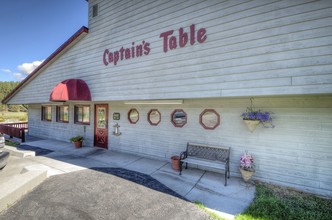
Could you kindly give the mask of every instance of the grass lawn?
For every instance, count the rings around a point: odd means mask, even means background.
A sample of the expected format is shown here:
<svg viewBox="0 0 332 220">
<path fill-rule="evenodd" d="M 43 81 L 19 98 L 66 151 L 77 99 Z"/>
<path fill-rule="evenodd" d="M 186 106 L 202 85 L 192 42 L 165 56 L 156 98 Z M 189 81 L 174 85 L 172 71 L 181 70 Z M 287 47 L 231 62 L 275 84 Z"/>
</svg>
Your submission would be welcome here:
<svg viewBox="0 0 332 220">
<path fill-rule="evenodd" d="M 240 215 L 236 216 L 236 220 L 275 220 L 279 219 L 286 220 L 290 219 L 307 220 L 332 220 L 332 199 L 325 199 L 309 194 L 281 187 L 259 183 L 256 186 L 256 195 L 254 200 L 248 208 Z"/>
<path fill-rule="evenodd" d="M 254 199 L 250 206 L 242 213 L 236 216 L 234 220 L 332 220 L 332 199 L 325 199 L 306 193 L 297 191 L 283 187 L 260 183 L 256 183 L 256 194 Z M 224 219 L 211 212 L 208 212 L 214 220 L 222 220 Z M 194 202 L 197 206 L 205 210 L 207 209 L 201 202 Z"/>
<path fill-rule="evenodd" d="M 0 122 L 4 122 L 8 120 L 13 121 L 17 121 L 15 122 L 22 121 L 28 121 L 28 113 L 26 112 L 0 112 Z"/>
<path fill-rule="evenodd" d="M 5 145 L 10 146 L 17 147 L 15 146 L 19 145 L 19 143 L 12 141 L 5 140 Z"/>
</svg>

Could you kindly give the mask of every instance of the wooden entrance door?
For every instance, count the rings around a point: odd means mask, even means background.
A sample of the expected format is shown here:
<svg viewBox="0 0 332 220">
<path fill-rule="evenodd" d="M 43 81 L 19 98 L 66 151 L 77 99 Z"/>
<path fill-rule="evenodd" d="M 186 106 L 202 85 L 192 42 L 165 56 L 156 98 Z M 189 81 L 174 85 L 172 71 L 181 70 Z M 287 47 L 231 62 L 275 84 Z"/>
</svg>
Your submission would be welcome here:
<svg viewBox="0 0 332 220">
<path fill-rule="evenodd" d="M 94 146 L 99 147 L 106 148 L 107 150 L 108 146 L 108 104 L 96 104 L 95 107 L 95 116 L 94 125 L 95 129 L 94 134 Z"/>
</svg>

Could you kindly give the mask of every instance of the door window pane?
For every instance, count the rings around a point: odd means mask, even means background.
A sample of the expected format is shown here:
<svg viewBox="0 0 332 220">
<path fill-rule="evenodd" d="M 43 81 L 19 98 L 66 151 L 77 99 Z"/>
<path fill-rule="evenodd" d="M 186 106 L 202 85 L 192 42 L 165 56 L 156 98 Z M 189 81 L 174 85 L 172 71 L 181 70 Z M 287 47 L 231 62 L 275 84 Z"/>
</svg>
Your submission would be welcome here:
<svg viewBox="0 0 332 220">
<path fill-rule="evenodd" d="M 104 107 L 98 107 L 97 110 L 97 128 L 106 128 L 106 108 Z"/>
</svg>

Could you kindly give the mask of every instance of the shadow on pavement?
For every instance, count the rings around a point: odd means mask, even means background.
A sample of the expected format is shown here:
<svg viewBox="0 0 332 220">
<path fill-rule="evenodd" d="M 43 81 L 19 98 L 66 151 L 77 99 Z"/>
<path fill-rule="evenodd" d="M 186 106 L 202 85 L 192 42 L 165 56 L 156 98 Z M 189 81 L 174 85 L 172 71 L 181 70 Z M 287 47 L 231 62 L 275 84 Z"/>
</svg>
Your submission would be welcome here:
<svg viewBox="0 0 332 220">
<path fill-rule="evenodd" d="M 97 167 L 93 167 L 89 169 L 101 172 L 114 175 L 116 176 L 130 181 L 144 186 L 157 191 L 171 195 L 177 197 L 186 201 L 188 201 L 187 199 L 172 190 L 166 186 L 150 176 L 142 173 L 125 169 L 121 168 L 115 168 Z"/>
<path fill-rule="evenodd" d="M 34 151 L 36 156 L 43 156 L 48 154 L 54 152 L 54 151 L 38 147 L 31 146 L 29 145 L 22 144 L 16 147 L 19 149 Z"/>
</svg>

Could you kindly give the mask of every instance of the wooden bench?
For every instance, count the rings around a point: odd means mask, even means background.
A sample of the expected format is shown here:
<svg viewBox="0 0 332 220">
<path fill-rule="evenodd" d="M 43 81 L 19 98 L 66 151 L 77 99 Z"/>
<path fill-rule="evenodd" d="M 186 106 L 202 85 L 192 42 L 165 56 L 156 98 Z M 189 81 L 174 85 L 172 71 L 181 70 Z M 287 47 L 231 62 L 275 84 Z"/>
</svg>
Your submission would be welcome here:
<svg viewBox="0 0 332 220">
<path fill-rule="evenodd" d="M 187 163 L 185 168 L 187 169 L 188 163 L 216 169 L 220 169 L 225 170 L 225 187 L 227 184 L 227 180 L 230 176 L 229 164 L 230 148 L 228 147 L 211 146 L 207 145 L 191 143 L 188 142 L 186 151 L 182 152 L 180 155 L 180 176 L 182 172 L 182 167 L 183 163 Z"/>
</svg>

